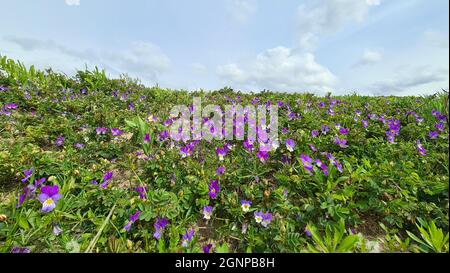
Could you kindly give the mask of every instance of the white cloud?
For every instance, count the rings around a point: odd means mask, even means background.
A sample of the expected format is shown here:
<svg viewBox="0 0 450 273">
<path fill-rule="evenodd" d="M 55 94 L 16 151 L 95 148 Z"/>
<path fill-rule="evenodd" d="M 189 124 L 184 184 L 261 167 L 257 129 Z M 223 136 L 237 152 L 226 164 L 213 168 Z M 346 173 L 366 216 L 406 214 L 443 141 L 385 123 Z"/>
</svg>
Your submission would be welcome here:
<svg viewBox="0 0 450 273">
<path fill-rule="evenodd" d="M 381 1 L 377 0 L 308 0 L 298 7 L 297 16 L 297 23 L 298 43 L 299 47 L 308 50 L 314 49 L 320 36 L 338 31 L 348 23 L 351 22 L 362 22 L 367 15 L 371 7 L 379 5 Z"/>
<path fill-rule="evenodd" d="M 399 71 L 392 73 L 391 77 L 384 80 L 377 81 L 368 88 L 373 91 L 375 95 L 381 95 L 397 93 L 401 95 L 415 95 L 433 92 L 440 91 L 440 88 L 448 88 L 448 75 L 449 71 L 448 68 L 436 68 L 429 66 L 422 66 L 412 67 L 404 66 L 403 69 L 399 69 Z"/>
<path fill-rule="evenodd" d="M 79 6 L 80 4 L 80 0 L 65 0 L 65 3 L 70 6 Z"/>
<path fill-rule="evenodd" d="M 365 50 L 359 61 L 354 65 L 357 66 L 363 66 L 376 64 L 382 60 L 382 55 L 379 51 L 371 50 Z"/>
<path fill-rule="evenodd" d="M 235 63 L 219 66 L 216 73 L 223 79 L 226 84 L 246 90 L 263 89 L 269 89 L 277 91 L 295 92 L 296 91 L 309 91 L 324 92 L 329 91 L 336 82 L 336 77 L 326 68 L 316 62 L 313 54 L 309 53 L 297 53 L 288 48 L 282 46 L 270 49 L 256 56 L 254 60 L 241 66 Z"/>
<path fill-rule="evenodd" d="M 71 60 L 70 67 L 83 68 L 80 64 L 86 64 L 101 67 L 117 75 L 123 73 L 127 73 L 133 76 L 137 76 L 148 81 L 156 81 L 161 73 L 167 71 L 170 67 L 170 60 L 159 47 L 151 43 L 145 42 L 134 42 L 129 47 L 119 51 L 105 51 L 89 49 L 74 49 L 58 43 L 52 40 L 44 40 L 31 38 L 12 36 L 5 36 L 4 40 L 19 48 L 20 55 L 25 55 L 29 52 L 33 53 L 28 61 L 33 64 L 37 60 L 38 56 L 48 56 L 48 61 L 43 63 L 42 60 L 37 61 L 46 67 L 51 66 L 63 69 L 63 72 L 69 73 L 74 71 L 67 71 L 67 60 Z M 35 51 L 39 51 L 37 55 Z"/>
<path fill-rule="evenodd" d="M 228 12 L 231 16 L 233 20 L 239 23 L 243 23 L 249 20 L 249 18 L 255 14 L 258 8 L 258 4 L 256 0 L 228 0 L 226 4 Z"/>
</svg>

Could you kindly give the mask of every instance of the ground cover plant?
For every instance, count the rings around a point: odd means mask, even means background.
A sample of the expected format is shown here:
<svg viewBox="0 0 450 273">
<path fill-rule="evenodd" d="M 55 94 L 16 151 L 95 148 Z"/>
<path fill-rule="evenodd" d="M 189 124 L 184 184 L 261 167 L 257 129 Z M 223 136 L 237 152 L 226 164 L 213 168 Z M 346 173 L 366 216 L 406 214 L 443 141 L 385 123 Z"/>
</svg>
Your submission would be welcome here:
<svg viewBox="0 0 450 273">
<path fill-rule="evenodd" d="M 425 97 L 365 97 L 356 95 L 320 97 L 309 93 L 290 94 L 265 91 L 260 93 L 240 93 L 228 88 L 212 92 L 171 90 L 156 87 L 148 88 L 125 76 L 119 79 L 110 79 L 100 69 L 79 71 L 73 78 L 48 70 L 42 72 L 2 56 L 0 66 L 0 252 L 448 252 L 449 173 L 448 144 L 448 94 L 444 91 Z M 175 105 L 192 105 L 192 97 L 200 97 L 204 104 L 278 105 L 279 141 L 270 144 L 278 148 L 265 153 L 257 142 L 233 140 L 191 141 L 175 141 L 169 137 L 169 126 L 177 119 L 170 116 L 170 109 Z"/>
</svg>

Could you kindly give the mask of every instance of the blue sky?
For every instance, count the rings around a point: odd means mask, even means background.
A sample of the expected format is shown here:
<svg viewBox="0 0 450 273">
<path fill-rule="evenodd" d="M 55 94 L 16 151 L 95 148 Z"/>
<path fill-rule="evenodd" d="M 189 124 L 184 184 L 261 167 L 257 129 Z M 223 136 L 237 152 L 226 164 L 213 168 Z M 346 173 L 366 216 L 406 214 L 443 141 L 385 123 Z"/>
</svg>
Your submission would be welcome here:
<svg viewBox="0 0 450 273">
<path fill-rule="evenodd" d="M 449 86 L 449 0 L 306 0 L 302 1 L 236 0 L 146 1 L 86 0 L 0 0 L 2 16 L 0 27 L 0 54 L 43 68 L 50 67 L 70 75 L 80 68 L 98 66 L 105 69 L 109 75 L 116 77 L 123 73 L 139 78 L 147 85 L 158 84 L 162 87 L 193 90 L 200 89 L 210 90 L 228 86 L 245 91 L 259 91 L 265 89 L 290 92 L 314 92 L 320 94 L 331 91 L 335 94 L 347 94 L 353 92 L 370 95 L 410 95 L 429 94 Z"/>
</svg>

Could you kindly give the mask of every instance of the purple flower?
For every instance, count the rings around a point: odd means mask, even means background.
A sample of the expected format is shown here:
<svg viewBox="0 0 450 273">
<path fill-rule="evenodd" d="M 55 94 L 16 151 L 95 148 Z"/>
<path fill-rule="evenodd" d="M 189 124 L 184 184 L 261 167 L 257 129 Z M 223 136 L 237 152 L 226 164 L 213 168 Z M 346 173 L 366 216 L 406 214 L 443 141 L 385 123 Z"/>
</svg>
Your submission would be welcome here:
<svg viewBox="0 0 450 273">
<path fill-rule="evenodd" d="M 5 103 L 4 108 L 9 110 L 13 110 L 18 108 L 17 104 L 13 103 L 11 104 L 6 104 Z"/>
<path fill-rule="evenodd" d="M 344 172 L 343 171 L 342 166 L 334 157 L 334 156 L 329 153 L 321 153 L 326 155 L 325 156 L 329 159 L 330 163 L 331 163 L 337 168 L 340 173 Z"/>
<path fill-rule="evenodd" d="M 254 216 L 256 223 L 261 223 L 263 219 L 263 215 L 264 215 L 263 213 L 259 211 L 255 211 L 254 214 Z"/>
<path fill-rule="evenodd" d="M 54 225 L 53 228 L 52 233 L 57 236 L 62 233 L 63 230 L 57 225 Z"/>
<path fill-rule="evenodd" d="M 312 175 L 313 166 L 312 165 L 313 160 L 308 155 L 302 154 L 301 156 L 301 160 L 304 168 L 306 172 L 307 172 Z"/>
<path fill-rule="evenodd" d="M 12 246 L 11 253 L 30 253 L 30 249 L 27 247 L 20 247 L 14 246 L 13 248 Z"/>
<path fill-rule="evenodd" d="M 365 130 L 368 126 L 368 121 L 366 120 L 361 120 L 362 125 Z"/>
<path fill-rule="evenodd" d="M 103 183 L 101 185 L 102 188 L 106 188 L 108 185 L 109 180 L 111 180 L 113 175 L 113 172 L 111 171 L 109 171 L 105 173 L 103 177 Z"/>
<path fill-rule="evenodd" d="M 427 156 L 427 151 L 423 146 L 420 141 L 421 140 L 417 140 L 417 150 L 421 156 Z"/>
<path fill-rule="evenodd" d="M 314 145 L 312 144 L 308 144 L 309 148 L 314 152 L 318 152 L 318 151 Z"/>
<path fill-rule="evenodd" d="M 223 161 L 225 156 L 227 155 L 228 151 L 229 150 L 225 147 L 220 147 L 216 148 L 216 154 L 218 155 L 219 159 L 219 160 Z"/>
<path fill-rule="evenodd" d="M 202 249 L 204 253 L 210 253 L 211 250 L 213 245 L 212 244 L 208 244 L 204 246 L 203 245 Z"/>
<path fill-rule="evenodd" d="M 246 139 L 243 143 L 243 148 L 248 151 L 251 152 L 253 151 L 253 144 L 247 140 Z"/>
<path fill-rule="evenodd" d="M 139 195 L 140 199 L 146 199 L 146 192 L 147 192 L 145 187 L 140 186 L 136 188 L 136 191 Z"/>
<path fill-rule="evenodd" d="M 123 132 L 119 129 L 117 128 L 111 128 L 111 132 L 112 136 L 117 137 L 121 135 L 122 135 Z"/>
<path fill-rule="evenodd" d="M 329 130 L 329 126 L 325 125 L 323 125 L 322 124 L 321 129 L 322 134 L 326 135 L 327 133 L 328 131 L 329 133 L 330 128 Z"/>
<path fill-rule="evenodd" d="M 290 150 L 288 151 L 293 152 L 295 147 L 295 143 L 293 139 L 286 139 L 286 146 L 287 150 Z"/>
<path fill-rule="evenodd" d="M 309 237 L 313 236 L 312 235 L 309 229 L 307 228 L 309 227 L 305 227 L 305 234 Z"/>
<path fill-rule="evenodd" d="M 220 192 L 220 188 L 218 180 L 211 180 L 209 186 L 209 195 L 212 199 L 216 199 L 219 192 Z"/>
<path fill-rule="evenodd" d="M 342 135 L 346 135 L 350 132 L 349 131 L 347 128 L 343 128 L 343 127 L 339 129 L 339 133 Z"/>
<path fill-rule="evenodd" d="M 213 207 L 211 206 L 204 206 L 203 211 L 203 218 L 207 220 L 209 220 L 211 218 L 212 214 Z"/>
<path fill-rule="evenodd" d="M 80 143 L 76 143 L 75 145 L 74 143 L 74 148 L 75 148 L 79 150 L 84 148 L 85 146 L 85 145 Z"/>
<path fill-rule="evenodd" d="M 439 132 L 435 131 L 430 131 L 429 133 L 429 137 L 432 139 L 436 139 L 439 135 Z"/>
<path fill-rule="evenodd" d="M 319 131 L 317 130 L 313 130 L 311 133 L 312 137 L 318 137 L 319 135 Z"/>
<path fill-rule="evenodd" d="M 33 173 L 33 169 L 31 168 L 32 169 L 24 170 L 23 172 L 25 176 L 25 177 L 20 181 L 25 182 L 31 177 Z"/>
<path fill-rule="evenodd" d="M 216 174 L 220 176 L 220 175 L 224 174 L 225 170 L 225 167 L 223 166 L 220 167 L 216 169 Z"/>
<path fill-rule="evenodd" d="M 141 212 L 139 211 L 138 210 L 135 214 L 131 214 L 129 217 L 129 221 L 124 227 L 124 228 L 127 232 L 131 229 L 131 225 L 136 221 L 138 220 Z"/>
<path fill-rule="evenodd" d="M 34 186 L 37 188 L 38 187 L 43 184 L 46 180 L 46 178 L 42 178 L 35 180 Z"/>
<path fill-rule="evenodd" d="M 159 240 L 164 230 L 168 223 L 168 219 L 166 218 L 160 218 L 158 217 L 154 225 L 155 231 L 154 235 L 152 236 L 158 240 Z"/>
<path fill-rule="evenodd" d="M 339 146 L 339 147 L 344 148 L 348 147 L 348 145 L 346 145 L 347 141 L 346 139 L 341 139 L 337 137 L 336 136 L 334 143 Z"/>
<path fill-rule="evenodd" d="M 150 134 L 146 133 L 144 137 L 144 142 L 145 144 L 149 142 L 150 142 Z"/>
<path fill-rule="evenodd" d="M 321 162 L 322 161 L 318 159 L 316 160 L 315 161 L 316 165 L 320 168 L 325 176 L 328 176 L 329 172 L 328 174 L 328 169 L 326 165 L 325 164 Z"/>
<path fill-rule="evenodd" d="M 245 200 L 241 200 L 241 207 L 243 211 L 244 212 L 248 212 L 252 203 L 251 201 Z"/>
<path fill-rule="evenodd" d="M 106 134 L 107 130 L 107 128 L 103 127 L 99 127 L 97 128 L 96 129 L 96 134 L 98 135 L 102 135 Z"/>
<path fill-rule="evenodd" d="M 57 201 L 61 198 L 61 194 L 59 192 L 59 187 L 56 185 L 52 186 L 45 186 L 41 188 L 41 192 L 38 197 L 38 199 L 42 204 L 42 212 L 47 213 L 53 210 L 56 206 Z"/>
<path fill-rule="evenodd" d="M 445 127 L 445 124 L 443 123 L 437 123 L 436 122 L 435 127 L 438 131 L 443 132 Z"/>
<path fill-rule="evenodd" d="M 263 164 L 264 163 L 267 161 L 269 155 L 268 152 L 264 151 L 262 151 L 260 150 L 256 155 L 260 160 Z"/>
<path fill-rule="evenodd" d="M 184 247 L 188 247 L 189 242 L 191 242 L 193 237 L 195 233 L 194 229 L 189 229 L 191 230 L 187 230 L 185 234 L 182 237 L 182 246 Z"/>
<path fill-rule="evenodd" d="M 268 212 L 262 215 L 262 221 L 261 223 L 263 227 L 267 228 L 267 226 L 271 223 L 272 219 L 273 218 L 271 213 Z"/>
<path fill-rule="evenodd" d="M 58 146 L 58 147 L 63 145 L 65 140 L 66 139 L 62 136 L 58 136 L 55 142 L 55 145 Z"/>
</svg>

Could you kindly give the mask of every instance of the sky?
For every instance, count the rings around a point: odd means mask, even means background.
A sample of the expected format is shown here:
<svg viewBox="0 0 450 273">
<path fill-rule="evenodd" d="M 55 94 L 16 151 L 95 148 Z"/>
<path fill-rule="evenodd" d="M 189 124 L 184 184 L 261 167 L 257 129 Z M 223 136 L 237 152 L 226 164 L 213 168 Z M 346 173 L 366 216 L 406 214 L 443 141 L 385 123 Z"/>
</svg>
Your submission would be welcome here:
<svg viewBox="0 0 450 273">
<path fill-rule="evenodd" d="M 0 0 L 2 13 L 0 27 L 0 54 L 43 69 L 48 67 L 71 76 L 79 69 L 98 67 L 103 68 L 111 78 L 124 74 L 139 79 L 148 86 L 158 85 L 164 88 L 192 90 L 215 90 L 228 86 L 236 90 L 256 92 L 266 90 L 285 92 L 309 92 L 320 94 L 331 92 L 336 95 L 356 93 L 363 95 L 425 95 L 449 88 L 449 1 L 445 0 L 263 0 L 158 0 L 138 0 L 130 1 L 108 0 Z"/>
</svg>

